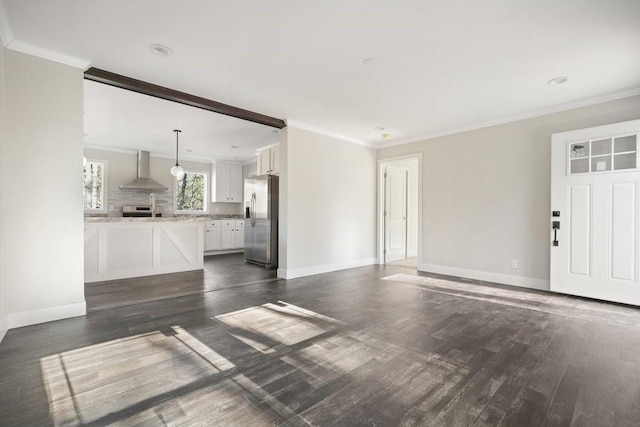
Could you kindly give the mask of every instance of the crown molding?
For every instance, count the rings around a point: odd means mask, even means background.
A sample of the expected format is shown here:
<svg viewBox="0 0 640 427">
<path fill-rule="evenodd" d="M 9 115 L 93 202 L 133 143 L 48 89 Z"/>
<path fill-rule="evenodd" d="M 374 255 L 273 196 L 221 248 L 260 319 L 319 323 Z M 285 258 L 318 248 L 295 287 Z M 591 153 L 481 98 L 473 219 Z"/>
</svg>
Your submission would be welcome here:
<svg viewBox="0 0 640 427">
<path fill-rule="evenodd" d="M 376 148 L 374 144 L 342 135 L 331 132 L 300 122 L 294 120 L 286 119 L 287 126 L 309 131 L 323 135 L 329 137 L 351 143 L 364 146 L 371 148 Z"/>
<path fill-rule="evenodd" d="M 59 63 L 83 70 L 89 69 L 91 62 L 87 60 L 61 54 L 18 40 L 14 39 L 6 45 L 6 48 L 18 52 L 37 57 Z"/>
<path fill-rule="evenodd" d="M 552 107 L 536 110 L 530 112 L 495 120 L 475 124 L 468 126 L 453 129 L 395 141 L 383 142 L 374 145 L 376 149 L 380 149 L 390 147 L 412 143 L 426 140 L 475 130 L 514 122 L 584 107 L 630 97 L 640 95 L 640 87 L 627 90 L 621 91 L 568 103 Z"/>
<path fill-rule="evenodd" d="M 6 11 L 3 0 L 0 0 L 0 42 L 6 47 L 14 40 L 12 31 L 8 19 Z"/>
</svg>

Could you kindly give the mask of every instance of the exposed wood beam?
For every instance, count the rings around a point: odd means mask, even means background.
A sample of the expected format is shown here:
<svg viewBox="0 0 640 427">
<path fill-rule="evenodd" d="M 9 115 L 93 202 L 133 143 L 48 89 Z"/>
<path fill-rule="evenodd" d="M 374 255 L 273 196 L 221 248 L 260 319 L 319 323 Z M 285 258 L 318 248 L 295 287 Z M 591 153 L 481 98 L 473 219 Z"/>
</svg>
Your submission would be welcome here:
<svg viewBox="0 0 640 427">
<path fill-rule="evenodd" d="M 286 124 L 283 120 L 200 97 L 150 83 L 92 67 L 84 73 L 85 79 L 102 83 L 143 94 L 203 109 L 233 117 L 261 124 L 280 129 L 284 128 Z"/>
</svg>

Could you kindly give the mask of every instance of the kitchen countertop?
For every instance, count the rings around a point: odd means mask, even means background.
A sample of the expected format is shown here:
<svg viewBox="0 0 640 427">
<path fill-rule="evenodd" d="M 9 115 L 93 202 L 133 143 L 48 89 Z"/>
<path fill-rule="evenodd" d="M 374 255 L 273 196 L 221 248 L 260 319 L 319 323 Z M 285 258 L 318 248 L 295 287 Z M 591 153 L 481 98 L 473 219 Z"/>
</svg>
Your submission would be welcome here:
<svg viewBox="0 0 640 427">
<path fill-rule="evenodd" d="M 118 217 L 96 216 L 86 217 L 84 218 L 85 222 L 90 223 L 121 222 L 193 222 L 217 220 L 232 219 L 240 220 L 244 219 L 242 215 L 177 215 L 178 216 L 155 217 L 157 218 L 146 217 L 142 218 L 130 217 Z"/>
</svg>

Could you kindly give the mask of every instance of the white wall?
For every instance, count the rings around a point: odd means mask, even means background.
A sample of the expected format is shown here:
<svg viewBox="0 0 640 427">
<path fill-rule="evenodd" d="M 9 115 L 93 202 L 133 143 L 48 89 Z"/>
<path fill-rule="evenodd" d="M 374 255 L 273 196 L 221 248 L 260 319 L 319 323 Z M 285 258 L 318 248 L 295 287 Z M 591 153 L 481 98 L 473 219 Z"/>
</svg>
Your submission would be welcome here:
<svg viewBox="0 0 640 427">
<path fill-rule="evenodd" d="M 84 155 L 89 159 L 108 161 L 107 176 L 108 181 L 109 205 L 114 207 L 116 211 L 122 212 L 122 204 L 148 204 L 148 192 L 139 192 L 135 190 L 120 190 L 119 186 L 129 182 L 136 178 L 137 170 L 137 154 L 84 147 Z M 173 215 L 173 191 L 175 179 L 170 173 L 171 167 L 175 164 L 175 160 L 163 157 L 157 157 L 151 152 L 150 167 L 150 174 L 153 179 L 170 189 L 165 192 L 154 192 L 158 206 L 162 207 L 163 215 Z M 209 213 L 222 215 L 229 214 L 241 214 L 242 205 L 237 203 L 209 203 Z M 209 200 L 211 196 L 211 163 L 182 160 L 180 162 L 182 167 L 188 170 L 204 171 L 208 173 L 209 179 Z"/>
<path fill-rule="evenodd" d="M 339 140 L 295 127 L 288 127 L 284 137 L 286 142 L 280 146 L 281 156 L 281 207 L 286 210 L 284 225 L 281 217 L 280 230 L 286 237 L 286 248 L 281 248 L 281 253 L 279 276 L 289 278 L 302 276 L 375 263 L 376 241 L 376 153 L 373 149 Z M 283 185 L 287 186 L 283 194 Z"/>
<path fill-rule="evenodd" d="M 628 98 L 501 125 L 378 150 L 378 158 L 382 159 L 418 152 L 423 152 L 423 206 L 422 259 L 417 261 L 421 270 L 544 289 L 549 287 L 550 187 L 550 142 L 552 133 L 636 119 L 640 118 L 640 96 Z M 515 258 L 520 266 L 512 270 L 509 262 Z"/>
<path fill-rule="evenodd" d="M 6 239 L 2 238 L 0 234 L 0 341 L 2 340 L 7 331 L 8 327 L 7 298 L 7 288 L 8 284 L 6 274 L 6 258 L 8 254 L 8 249 Z M 4 133 L 5 133 L 5 122 L 4 118 L 5 114 L 5 92 L 4 88 L 5 50 L 4 46 L 0 42 L 0 167 L 2 164 L 2 159 L 6 157 L 5 153 L 6 149 Z M 6 200 L 4 191 L 0 191 L 0 233 L 4 233 L 4 213 L 8 208 L 8 204 Z"/>
<path fill-rule="evenodd" d="M 85 314 L 83 271 L 83 212 L 77 207 L 82 205 L 83 71 L 78 69 L 12 51 L 4 51 L 5 91 L 4 95 L 5 111 L 3 150 L 0 159 L 0 192 L 4 201 L 0 225 L 4 249 L 2 256 L 5 273 L 9 328 Z"/>
</svg>

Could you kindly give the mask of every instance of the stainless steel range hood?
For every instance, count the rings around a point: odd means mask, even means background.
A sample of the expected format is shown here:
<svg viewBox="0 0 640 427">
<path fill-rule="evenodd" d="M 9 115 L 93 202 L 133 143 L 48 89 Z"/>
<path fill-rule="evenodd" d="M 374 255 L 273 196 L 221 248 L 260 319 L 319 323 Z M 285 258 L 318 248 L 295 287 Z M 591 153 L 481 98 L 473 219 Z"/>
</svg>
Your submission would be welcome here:
<svg viewBox="0 0 640 427">
<path fill-rule="evenodd" d="M 137 158 L 137 178 L 129 183 L 124 184 L 119 187 L 121 189 L 143 190 L 154 191 L 167 191 L 168 188 L 150 178 L 150 153 L 147 151 L 138 151 Z"/>
</svg>

